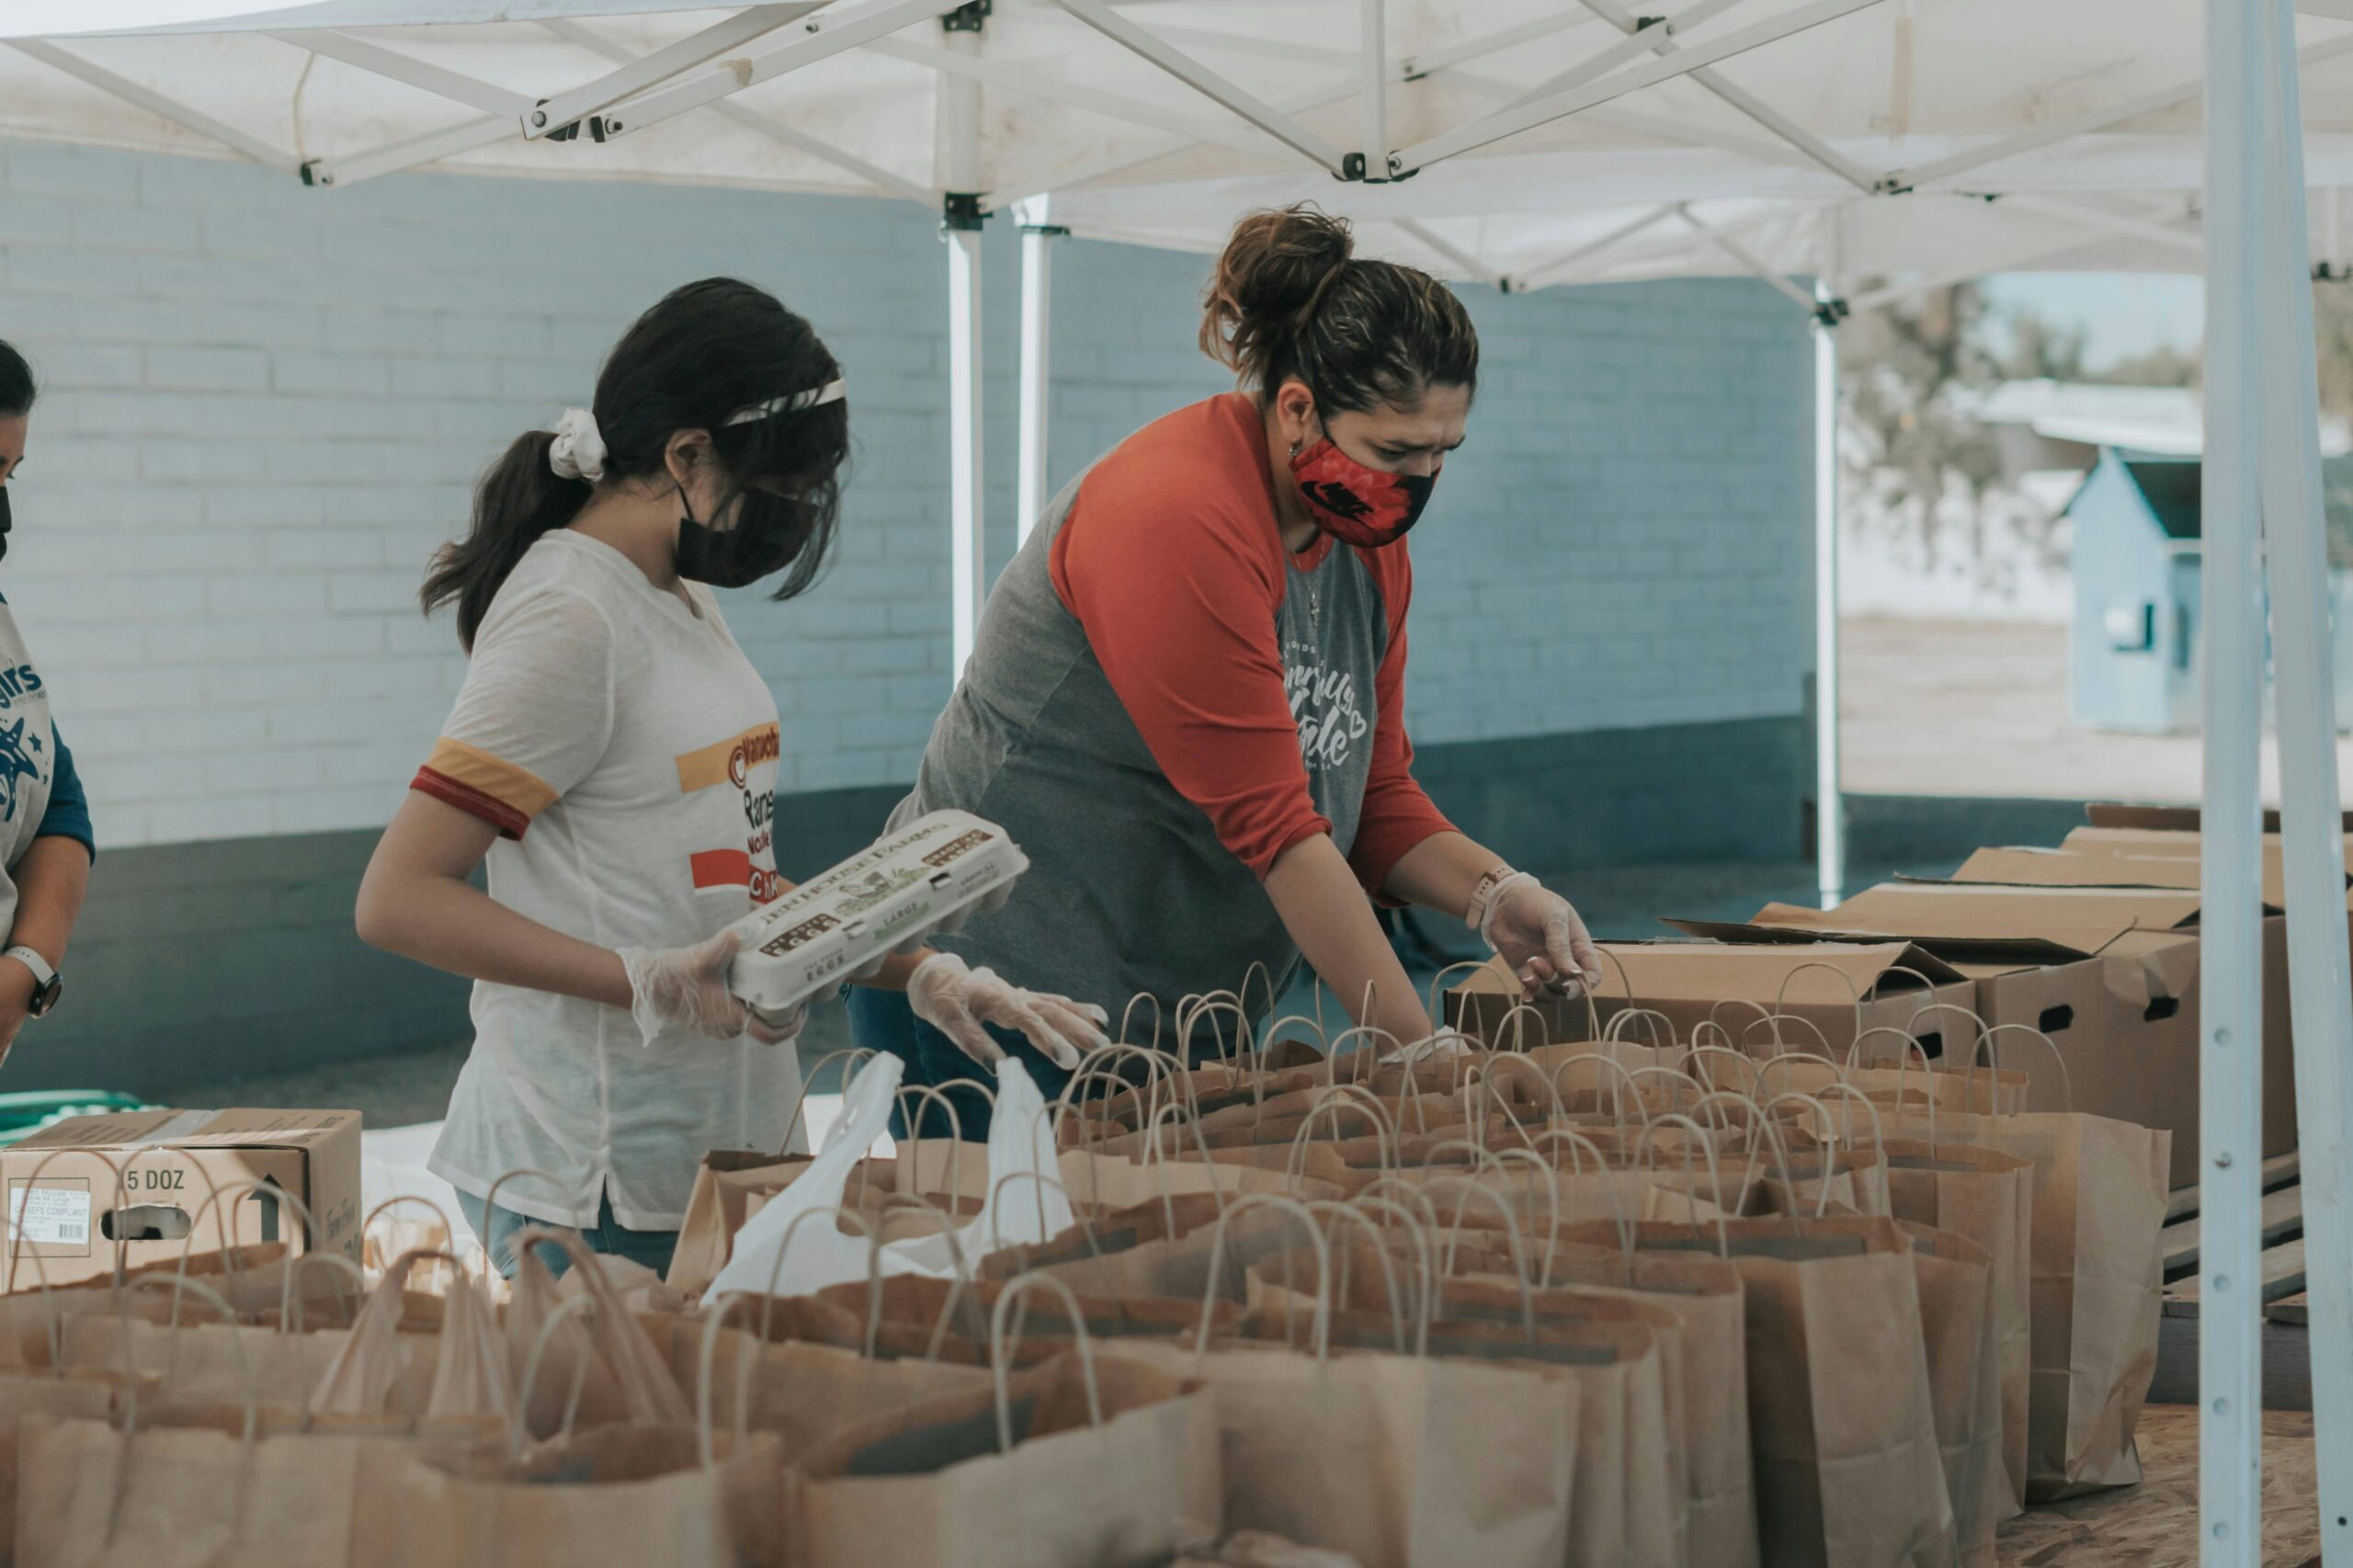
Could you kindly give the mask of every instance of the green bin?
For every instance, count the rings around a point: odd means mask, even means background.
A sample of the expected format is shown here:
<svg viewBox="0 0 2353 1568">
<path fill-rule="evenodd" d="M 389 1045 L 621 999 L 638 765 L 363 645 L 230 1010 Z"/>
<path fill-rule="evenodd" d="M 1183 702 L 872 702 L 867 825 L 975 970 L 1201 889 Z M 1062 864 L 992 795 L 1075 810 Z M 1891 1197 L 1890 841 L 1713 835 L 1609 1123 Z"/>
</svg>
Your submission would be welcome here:
<svg viewBox="0 0 2353 1568">
<path fill-rule="evenodd" d="M 89 1089 L 0 1093 L 0 1147 L 15 1143 L 47 1127 L 76 1116 L 140 1110 L 151 1108 L 140 1096 L 111 1091 Z"/>
</svg>

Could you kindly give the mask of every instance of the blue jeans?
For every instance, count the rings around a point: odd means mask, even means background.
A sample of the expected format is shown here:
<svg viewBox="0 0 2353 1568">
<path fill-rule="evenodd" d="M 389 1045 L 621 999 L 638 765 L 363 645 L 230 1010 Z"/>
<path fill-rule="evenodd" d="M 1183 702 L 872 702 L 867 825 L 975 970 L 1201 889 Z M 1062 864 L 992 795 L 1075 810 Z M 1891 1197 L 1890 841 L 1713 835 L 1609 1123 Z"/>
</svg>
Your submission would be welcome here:
<svg viewBox="0 0 2353 1568">
<path fill-rule="evenodd" d="M 985 1142 L 991 1123 L 991 1101 L 979 1090 L 988 1073 L 942 1032 L 915 1017 L 904 993 L 859 986 L 851 988 L 847 1001 L 853 1036 L 858 1046 L 897 1056 L 903 1063 L 902 1089 L 922 1085 L 937 1089 L 955 1109 L 954 1119 L 930 1096 L 906 1096 L 894 1106 L 890 1127 L 893 1138 L 908 1138 L 907 1108 L 920 1103 L 920 1134 L 929 1139 L 960 1135 L 964 1142 Z M 1013 1031 L 988 1025 L 988 1033 L 1008 1055 L 1018 1059 L 1048 1101 L 1059 1095 L 1072 1076 Z"/>
<path fill-rule="evenodd" d="M 618 1225 L 608 1196 L 602 1199 L 597 1223 L 577 1233 L 590 1251 L 620 1256 L 642 1265 L 660 1274 L 666 1274 L 677 1239 L 676 1232 L 633 1231 Z M 487 1214 L 483 1199 L 461 1192 L 457 1195 L 460 1210 L 502 1276 L 512 1278 L 518 1264 L 512 1240 L 520 1231 L 535 1226 L 562 1230 L 501 1207 Z M 571 1267 L 572 1257 L 561 1249 L 543 1243 L 539 1245 L 540 1257 L 559 1278 Z"/>
</svg>

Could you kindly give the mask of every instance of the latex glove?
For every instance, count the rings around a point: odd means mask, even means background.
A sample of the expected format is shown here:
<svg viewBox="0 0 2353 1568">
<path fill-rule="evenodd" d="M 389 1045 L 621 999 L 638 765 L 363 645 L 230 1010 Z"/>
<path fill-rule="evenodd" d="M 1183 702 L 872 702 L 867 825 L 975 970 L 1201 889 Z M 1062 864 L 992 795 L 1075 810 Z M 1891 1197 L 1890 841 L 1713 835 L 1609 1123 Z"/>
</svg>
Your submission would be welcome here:
<svg viewBox="0 0 2353 1568">
<path fill-rule="evenodd" d="M 1467 1055 L 1482 1048 L 1450 1026 L 1423 1040 L 1397 1047 L 1379 1057 L 1379 1064 L 1385 1066 L 1448 1060 Z"/>
<path fill-rule="evenodd" d="M 1108 1015 L 1100 1006 L 1080 1004 L 1062 995 L 1027 991 L 1014 986 L 987 968 L 972 970 L 952 953 L 936 953 L 918 965 L 907 982 L 907 997 L 915 1017 L 938 1028 L 977 1062 L 993 1070 L 1006 1054 L 982 1026 L 995 1025 L 1017 1030 L 1064 1071 L 1075 1070 L 1086 1051 L 1108 1048 Z"/>
<path fill-rule="evenodd" d="M 726 983 L 731 962 L 742 945 L 739 934 L 728 929 L 693 947 L 667 949 L 620 949 L 632 993 L 631 1011 L 644 1044 L 650 1045 L 667 1028 L 678 1025 L 712 1040 L 730 1040 L 747 1035 L 761 1044 L 779 1045 L 795 1039 L 806 1019 L 805 1006 L 779 1026 L 767 1023 L 730 992 Z"/>
<path fill-rule="evenodd" d="M 1600 956 L 1583 920 L 1566 900 L 1544 888 L 1530 875 L 1516 872 L 1493 889 L 1477 927 L 1489 947 L 1507 962 L 1531 999 L 1540 992 L 1573 998 L 1600 983 Z"/>
</svg>

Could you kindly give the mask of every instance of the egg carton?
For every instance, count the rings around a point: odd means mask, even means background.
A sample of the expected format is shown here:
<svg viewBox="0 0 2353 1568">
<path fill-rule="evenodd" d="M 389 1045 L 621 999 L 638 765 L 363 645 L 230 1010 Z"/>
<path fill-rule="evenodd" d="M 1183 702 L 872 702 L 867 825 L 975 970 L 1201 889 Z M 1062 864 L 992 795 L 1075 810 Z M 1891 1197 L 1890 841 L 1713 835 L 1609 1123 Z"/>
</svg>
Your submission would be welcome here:
<svg viewBox="0 0 2353 1568">
<path fill-rule="evenodd" d="M 1001 908 L 1029 863 L 1003 828 L 968 813 L 950 810 L 926 814 L 734 924 L 743 946 L 732 962 L 728 983 L 733 994 L 771 1022 L 780 1022 L 812 996 L 844 981 L 871 978 L 892 954 L 914 952 L 934 936 L 960 931 L 975 913 Z"/>
</svg>

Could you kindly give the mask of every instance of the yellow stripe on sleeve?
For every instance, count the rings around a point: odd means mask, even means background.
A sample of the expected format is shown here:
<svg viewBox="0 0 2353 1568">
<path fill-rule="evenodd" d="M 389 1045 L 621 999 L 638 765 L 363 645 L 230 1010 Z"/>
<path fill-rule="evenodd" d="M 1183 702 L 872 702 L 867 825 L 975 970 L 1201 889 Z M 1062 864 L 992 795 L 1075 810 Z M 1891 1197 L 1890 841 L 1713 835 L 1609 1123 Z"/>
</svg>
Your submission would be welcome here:
<svg viewBox="0 0 2353 1568">
<path fill-rule="evenodd" d="M 512 809 L 527 819 L 534 818 L 558 799 L 556 790 L 532 772 L 461 741 L 442 737 L 438 740 L 425 766 L 430 770 Z"/>
</svg>

